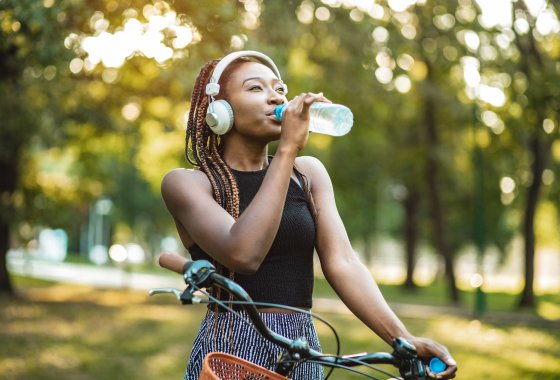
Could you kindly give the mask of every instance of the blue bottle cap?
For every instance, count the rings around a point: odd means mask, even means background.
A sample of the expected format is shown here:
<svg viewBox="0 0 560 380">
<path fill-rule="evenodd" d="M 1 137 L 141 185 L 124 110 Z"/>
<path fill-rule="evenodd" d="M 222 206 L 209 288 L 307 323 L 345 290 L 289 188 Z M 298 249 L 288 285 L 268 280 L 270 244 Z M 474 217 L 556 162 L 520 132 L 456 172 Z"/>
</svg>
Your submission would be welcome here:
<svg viewBox="0 0 560 380">
<path fill-rule="evenodd" d="M 442 372 L 446 369 L 447 365 L 437 357 L 433 357 L 430 361 L 429 363 L 429 367 L 431 371 L 435 374 L 437 374 Z"/>
<path fill-rule="evenodd" d="M 281 121 L 283 116 L 283 111 L 286 105 L 287 104 L 281 104 L 275 108 L 275 114 L 278 120 Z"/>
</svg>

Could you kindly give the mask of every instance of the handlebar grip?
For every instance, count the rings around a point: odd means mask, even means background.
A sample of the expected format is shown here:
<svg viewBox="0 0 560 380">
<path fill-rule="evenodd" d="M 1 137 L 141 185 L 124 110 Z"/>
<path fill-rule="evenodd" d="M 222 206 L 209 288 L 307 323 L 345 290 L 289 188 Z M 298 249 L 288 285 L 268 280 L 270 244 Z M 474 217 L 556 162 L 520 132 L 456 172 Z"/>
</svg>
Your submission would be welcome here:
<svg viewBox="0 0 560 380">
<path fill-rule="evenodd" d="M 172 271 L 182 275 L 184 273 L 184 269 L 187 264 L 189 260 L 182 256 L 167 252 L 163 252 L 159 257 L 158 261 L 160 266 L 164 268 Z"/>
<path fill-rule="evenodd" d="M 447 367 L 447 365 L 441 360 L 437 357 L 433 357 L 430 361 L 429 363 L 429 367 L 431 371 L 435 374 L 437 374 L 443 372 Z"/>
</svg>

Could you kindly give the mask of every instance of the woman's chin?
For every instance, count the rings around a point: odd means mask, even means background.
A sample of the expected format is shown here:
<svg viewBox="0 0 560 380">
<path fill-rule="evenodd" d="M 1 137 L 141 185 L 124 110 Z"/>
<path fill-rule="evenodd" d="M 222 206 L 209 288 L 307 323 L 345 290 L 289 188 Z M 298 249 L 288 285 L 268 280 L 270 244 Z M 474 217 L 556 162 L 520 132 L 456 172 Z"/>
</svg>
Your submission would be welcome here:
<svg viewBox="0 0 560 380">
<path fill-rule="evenodd" d="M 267 140 L 270 142 L 277 141 L 280 139 L 281 135 L 281 128 L 279 127 L 275 128 L 271 128 L 266 134 Z"/>
</svg>

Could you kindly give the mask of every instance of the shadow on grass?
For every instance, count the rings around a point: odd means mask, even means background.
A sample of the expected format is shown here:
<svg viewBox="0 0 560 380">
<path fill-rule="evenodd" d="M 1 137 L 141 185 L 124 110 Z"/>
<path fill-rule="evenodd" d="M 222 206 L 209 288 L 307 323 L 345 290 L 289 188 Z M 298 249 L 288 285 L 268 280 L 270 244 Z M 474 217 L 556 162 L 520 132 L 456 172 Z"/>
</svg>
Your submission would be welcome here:
<svg viewBox="0 0 560 380">
<path fill-rule="evenodd" d="M 557 359 L 557 354 L 560 350 L 560 330 L 556 327 L 542 327 L 496 324 L 456 317 L 442 316 L 428 319 L 402 318 L 409 331 L 415 335 L 433 338 L 447 347 L 459 364 L 459 379 L 557 379 L 560 372 L 560 363 Z M 373 334 L 365 329 L 362 324 L 350 315 L 323 314 L 335 327 L 341 336 L 343 353 L 354 353 L 368 351 L 385 351 L 389 348 Z M 335 352 L 334 340 L 323 327 L 316 324 L 320 333 L 323 349 L 327 352 Z M 363 379 L 363 377 L 342 372 L 336 371 L 332 379 Z"/>
<path fill-rule="evenodd" d="M 58 379 L 135 379 L 181 379 L 193 339 L 205 310 L 205 306 L 183 307 L 171 295 L 152 299 L 146 293 L 96 289 L 81 286 L 46 283 L 20 284 L 18 286 L 20 297 L 16 299 L 0 298 L 0 371 L 3 379 Z M 405 318 L 404 322 L 412 334 L 434 338 L 448 347 L 458 362 L 460 369 L 459 379 L 557 379 L 560 368 L 556 353 L 560 352 L 560 329 L 548 326 L 529 326 L 521 324 L 501 324 L 443 315 L 427 318 Z M 351 315 L 326 314 L 322 314 L 333 324 L 341 336 L 343 354 L 367 351 L 385 351 L 390 348 Z M 324 350 L 331 353 L 335 351 L 332 337 L 326 328 L 317 322 L 317 327 Z M 336 370 L 331 380 L 359 379 L 364 378 Z"/>
<path fill-rule="evenodd" d="M 205 307 L 185 308 L 176 303 L 173 298 L 162 300 L 149 299 L 147 294 L 94 289 L 67 285 L 53 285 L 48 287 L 38 287 L 21 290 L 19 299 L 0 298 L 0 342 L 0 372 L 4 379 L 177 379 L 182 377 L 190 347 Z"/>
</svg>

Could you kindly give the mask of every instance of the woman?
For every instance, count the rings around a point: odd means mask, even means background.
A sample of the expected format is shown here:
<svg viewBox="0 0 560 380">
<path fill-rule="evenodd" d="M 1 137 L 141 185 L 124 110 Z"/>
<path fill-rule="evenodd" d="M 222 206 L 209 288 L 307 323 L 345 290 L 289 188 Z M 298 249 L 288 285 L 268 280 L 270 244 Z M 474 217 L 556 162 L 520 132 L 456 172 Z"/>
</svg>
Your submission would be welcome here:
<svg viewBox="0 0 560 380">
<path fill-rule="evenodd" d="M 397 337 L 404 337 L 416 346 L 420 356 L 426 358 L 437 356 L 449 366 L 439 378 L 454 378 L 457 365 L 446 348 L 431 340 L 412 336 L 388 306 L 369 272 L 355 255 L 337 209 L 329 175 L 320 161 L 311 157 L 297 157 L 298 153 L 306 144 L 308 138 L 309 108 L 314 101 L 330 102 L 322 94 L 304 93 L 293 98 L 286 107 L 281 123 L 273 113 L 278 105 L 287 103 L 286 88 L 275 65 L 269 58 L 258 52 L 236 52 L 225 57 L 220 61 L 211 61 L 202 68 L 194 87 L 187 129 L 187 159 L 195 166 L 196 170 L 178 169 L 168 172 L 162 183 L 162 195 L 175 222 L 182 241 L 194 259 L 209 259 L 243 286 L 255 301 L 276 303 L 306 309 L 310 309 L 313 281 L 312 262 L 314 248 L 318 254 L 324 275 L 345 304 L 373 331 L 388 343 Z M 209 310 L 203 321 L 194 345 L 184 379 L 197 379 L 203 357 L 210 351 L 227 351 L 270 369 L 277 350 L 254 333 L 252 328 L 223 311 Z M 262 315 L 270 328 L 292 339 L 304 335 L 314 349 L 320 349 L 314 328 L 308 317 L 276 308 L 261 308 Z M 313 364 L 305 363 L 290 377 L 294 379 L 321 379 L 322 371 Z M 268 143 L 279 141 L 273 158 L 268 156 Z M 178 261 L 175 270 L 181 272 L 183 261 Z"/>
</svg>

